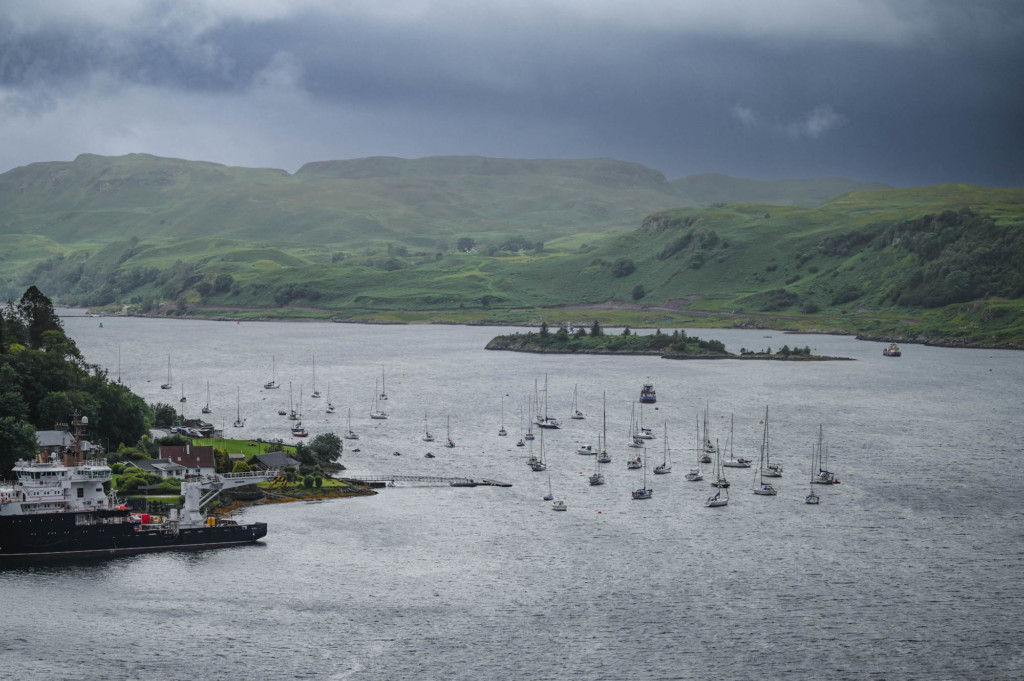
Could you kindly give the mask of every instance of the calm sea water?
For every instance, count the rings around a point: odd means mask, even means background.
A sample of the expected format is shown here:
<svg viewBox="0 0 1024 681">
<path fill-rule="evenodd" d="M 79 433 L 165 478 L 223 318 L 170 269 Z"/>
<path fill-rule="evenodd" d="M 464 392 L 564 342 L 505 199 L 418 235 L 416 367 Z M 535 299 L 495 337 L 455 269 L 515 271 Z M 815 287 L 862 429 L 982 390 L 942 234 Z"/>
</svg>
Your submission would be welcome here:
<svg viewBox="0 0 1024 681">
<path fill-rule="evenodd" d="M 0 570 L 2 677 L 16 679 L 794 679 L 1008 679 L 1024 677 L 1024 479 L 1023 450 L 1024 354 L 906 346 L 900 359 L 883 358 L 880 345 L 847 338 L 733 330 L 687 331 L 723 340 L 730 349 L 810 345 L 819 353 L 855 357 L 853 362 L 804 363 L 664 360 L 642 357 L 572 357 L 486 352 L 484 343 L 502 329 L 446 326 L 382 326 L 69 318 L 64 323 L 89 361 L 106 366 L 147 400 L 170 402 L 196 417 L 209 388 L 214 422 L 232 436 L 290 439 L 286 420 L 276 414 L 291 392 L 311 434 L 344 431 L 349 407 L 360 453 L 347 441 L 343 461 L 353 473 L 459 476 L 505 480 L 514 487 L 398 486 L 373 497 L 248 508 L 241 518 L 270 523 L 267 539 L 249 547 Z M 708 406 L 713 436 L 724 444 L 733 416 L 736 454 L 757 458 L 765 406 L 770 409 L 771 456 L 786 467 L 777 498 L 752 495 L 753 471 L 730 469 L 730 504 L 717 510 L 702 506 L 712 487 L 683 479 L 695 456 L 698 417 Z M 657 409 L 645 408 L 643 421 L 658 433 L 647 453 L 652 464 L 664 460 L 666 424 L 674 473 L 648 477 L 654 499 L 634 502 L 629 491 L 642 485 L 642 472 L 625 470 L 631 404 L 648 377 L 658 390 Z M 563 419 L 564 429 L 544 433 L 550 475 L 531 472 L 516 441 L 536 381 L 543 407 L 545 376 L 548 413 Z M 819 507 L 803 505 L 819 423 L 841 485 L 823 488 Z M 587 485 L 595 460 L 572 452 L 601 433 L 602 394 L 607 396 L 607 432 L 613 463 L 602 466 L 607 485 Z M 391 419 L 372 422 L 367 416 L 383 375 Z M 424 423 L 442 441 L 449 424 L 454 450 L 421 442 Z M 556 514 L 542 498 L 550 486 L 570 507 Z M 568 420 L 574 389 L 588 420 Z M 273 356 L 281 391 L 265 391 Z M 174 388 L 162 392 L 169 355 Z M 311 399 L 314 354 L 320 400 Z M 240 432 L 230 427 L 238 410 L 248 423 Z M 338 414 L 324 414 L 328 386 Z M 508 438 L 499 438 L 503 403 Z"/>
</svg>

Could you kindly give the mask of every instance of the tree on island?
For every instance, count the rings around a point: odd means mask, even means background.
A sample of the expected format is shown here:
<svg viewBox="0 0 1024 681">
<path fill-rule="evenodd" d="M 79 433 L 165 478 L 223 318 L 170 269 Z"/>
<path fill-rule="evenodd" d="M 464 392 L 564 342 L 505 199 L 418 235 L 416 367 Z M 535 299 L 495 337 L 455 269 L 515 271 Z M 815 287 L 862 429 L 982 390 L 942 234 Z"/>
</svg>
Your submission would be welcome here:
<svg viewBox="0 0 1024 681">
<path fill-rule="evenodd" d="M 604 335 L 603 330 L 598 320 L 594 320 L 590 333 L 591 337 L 599 337 Z"/>
</svg>

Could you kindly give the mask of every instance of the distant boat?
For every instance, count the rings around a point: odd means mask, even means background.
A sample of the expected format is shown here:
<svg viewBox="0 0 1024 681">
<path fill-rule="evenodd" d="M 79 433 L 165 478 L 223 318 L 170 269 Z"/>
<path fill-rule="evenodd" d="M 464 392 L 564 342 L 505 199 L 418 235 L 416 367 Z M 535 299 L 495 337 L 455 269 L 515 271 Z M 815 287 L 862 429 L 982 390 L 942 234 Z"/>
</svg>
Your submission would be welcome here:
<svg viewBox="0 0 1024 681">
<path fill-rule="evenodd" d="M 670 452 L 667 441 L 667 422 L 663 424 L 664 428 L 663 436 L 665 441 L 664 446 L 664 453 L 663 462 L 655 467 L 654 472 L 656 474 L 666 474 L 671 473 L 672 467 Z M 690 479 L 689 473 L 685 478 Z"/>
<path fill-rule="evenodd" d="M 556 500 L 552 502 L 552 510 L 557 511 L 567 511 L 567 506 L 564 500 Z"/>
<path fill-rule="evenodd" d="M 589 477 L 589 484 L 593 486 L 605 484 L 605 479 L 603 474 L 600 470 L 600 458 L 595 459 L 595 470 Z M 602 451 L 607 456 L 607 451 L 601 449 L 601 444 L 600 435 L 599 438 L 598 449 Z"/>
<path fill-rule="evenodd" d="M 204 414 L 208 414 L 212 412 L 212 411 L 209 405 L 210 399 L 210 390 L 209 381 L 207 381 L 207 395 L 206 404 L 202 407 L 201 412 Z"/>
<path fill-rule="evenodd" d="M 315 364 L 315 353 L 312 357 L 312 379 L 313 383 L 312 388 L 311 397 L 317 399 L 321 397 L 321 393 L 316 387 Z"/>
<path fill-rule="evenodd" d="M 379 397 L 380 401 L 387 401 L 388 398 L 385 387 L 385 376 L 384 369 L 382 366 L 381 390 Z"/>
<path fill-rule="evenodd" d="M 433 442 L 435 438 L 430 432 L 429 430 L 427 418 L 427 414 L 425 411 L 424 416 L 424 434 L 422 440 L 426 442 Z"/>
<path fill-rule="evenodd" d="M 435 455 L 433 453 L 429 452 L 428 452 L 423 456 L 426 458 L 431 458 L 429 459 L 435 458 Z"/>
<path fill-rule="evenodd" d="M 527 430 L 523 438 L 528 441 L 532 441 L 536 438 L 532 431 L 532 423 L 528 417 L 527 422 Z M 532 402 L 528 397 L 528 408 L 527 413 L 529 414 L 532 410 Z M 535 394 L 536 392 L 536 380 L 535 382 Z"/>
<path fill-rule="evenodd" d="M 352 430 L 351 425 L 351 408 L 348 409 L 347 427 L 347 431 L 343 438 L 353 440 L 358 440 L 359 436 Z"/>
<path fill-rule="evenodd" d="M 607 450 L 606 417 L 606 393 L 602 393 L 602 432 L 599 445 L 599 452 L 597 456 L 597 463 L 611 463 L 611 458 Z"/>
<path fill-rule="evenodd" d="M 577 392 L 578 385 L 574 385 L 574 390 L 571 408 L 571 413 L 570 418 L 574 420 L 582 420 L 586 418 L 585 414 L 578 409 L 578 390 Z"/>
<path fill-rule="evenodd" d="M 716 454 L 715 464 L 716 472 L 716 478 L 711 483 L 712 487 L 723 488 L 728 488 L 731 483 L 726 478 L 721 465 L 719 461 L 720 457 L 720 450 Z M 727 446 L 731 449 L 732 433 L 731 431 L 729 442 Z M 717 448 L 717 440 L 716 442 L 716 450 Z"/>
<path fill-rule="evenodd" d="M 827 444 L 823 446 L 822 441 L 823 433 L 821 425 L 819 425 L 819 434 L 817 450 L 818 462 L 818 472 L 812 481 L 816 484 L 839 484 L 839 481 L 834 474 L 827 469 L 827 463 L 828 449 Z"/>
<path fill-rule="evenodd" d="M 181 396 L 179 401 L 182 403 L 187 402 L 187 399 L 184 395 L 183 389 L 183 385 L 182 383 L 181 392 Z"/>
<path fill-rule="evenodd" d="M 631 495 L 634 500 L 643 499 L 651 499 L 653 494 L 653 489 L 647 487 L 646 480 L 647 467 L 646 464 L 646 450 L 644 455 L 643 476 L 643 486 L 633 491 Z"/>
<path fill-rule="evenodd" d="M 543 429 L 559 429 L 561 426 L 559 421 L 554 417 L 548 415 L 548 385 L 547 374 L 545 374 L 544 403 L 544 411 L 542 416 L 538 413 L 536 424 Z"/>
<path fill-rule="evenodd" d="M 697 464 L 695 468 L 690 470 L 685 476 L 685 479 L 689 481 L 699 481 L 703 480 L 703 472 L 701 466 L 701 464 L 706 453 L 704 449 L 702 439 L 703 437 L 699 422 L 698 421 L 697 438 Z"/>
<path fill-rule="evenodd" d="M 638 427 L 636 435 L 639 439 L 648 440 L 654 439 L 654 434 L 652 428 L 643 426 L 643 403 L 641 402 L 639 410 Z"/>
<path fill-rule="evenodd" d="M 729 453 L 730 457 L 728 460 L 722 462 L 722 466 L 726 467 L 745 468 L 749 468 L 753 462 L 749 459 L 743 458 L 742 457 L 734 458 L 731 444 L 732 442 L 732 423 L 734 420 L 734 416 L 730 415 L 730 425 L 731 429 Z"/>
<path fill-rule="evenodd" d="M 375 420 L 388 418 L 388 414 L 377 406 L 378 395 L 376 391 L 377 385 L 375 381 L 375 387 L 373 404 L 370 413 L 370 418 Z"/>
<path fill-rule="evenodd" d="M 769 443 L 766 439 L 764 446 L 765 462 L 763 474 L 766 477 L 782 477 L 783 469 L 781 464 L 777 462 L 771 462 L 769 453 L 770 451 Z M 765 422 L 765 430 L 767 433 L 768 412 L 768 408 L 766 405 Z"/>
<path fill-rule="evenodd" d="M 898 345 L 894 342 L 883 349 L 883 355 L 890 357 L 901 357 L 901 351 Z"/>
<path fill-rule="evenodd" d="M 160 389 L 169 389 L 172 387 L 171 372 L 171 361 L 170 356 L 168 356 L 167 369 L 167 379 L 166 383 L 160 385 Z"/>
<path fill-rule="evenodd" d="M 504 410 L 503 406 L 504 396 L 503 394 L 501 397 L 501 425 L 498 432 L 498 436 L 507 436 L 507 432 L 504 425 Z"/>
<path fill-rule="evenodd" d="M 814 468 L 815 460 L 814 449 L 812 446 L 811 463 L 811 473 L 809 494 L 805 498 L 805 504 L 817 505 L 820 501 L 820 498 L 814 490 L 815 474 Z"/>
<path fill-rule="evenodd" d="M 276 382 L 276 364 L 274 356 L 272 354 L 272 376 L 271 380 L 265 383 L 264 386 L 265 389 L 277 389 L 281 386 Z"/>
<path fill-rule="evenodd" d="M 237 412 L 236 419 L 233 426 L 237 428 L 244 427 L 245 423 L 240 416 L 240 388 L 236 388 L 237 392 L 237 398 L 236 396 L 237 404 Z"/>
<path fill-rule="evenodd" d="M 327 405 L 325 411 L 326 413 L 331 414 L 335 413 L 336 411 L 335 407 L 331 401 L 330 396 L 330 383 L 328 383 L 327 392 Z"/>
<path fill-rule="evenodd" d="M 447 416 L 446 433 L 446 441 L 444 445 L 447 448 L 453 448 L 456 446 L 450 435 L 450 415 Z"/>
<path fill-rule="evenodd" d="M 759 484 L 754 487 L 753 491 L 755 495 L 769 496 L 773 496 L 777 495 L 777 490 L 772 484 L 764 482 L 765 460 L 767 455 L 768 445 L 768 426 L 767 407 L 764 421 L 764 425 L 758 473 L 758 480 Z"/>
<path fill-rule="evenodd" d="M 536 458 L 530 457 L 533 459 L 530 464 L 531 469 L 536 472 L 547 470 L 547 465 L 544 459 L 544 442 L 543 431 L 541 431 L 540 446 L 540 455 Z"/>
<path fill-rule="evenodd" d="M 701 447 L 704 451 L 700 457 L 700 463 L 711 463 L 711 456 L 716 454 L 716 447 L 711 441 L 708 423 L 708 406 L 706 405 L 704 415 L 702 440 Z"/>
<path fill-rule="evenodd" d="M 546 501 L 552 501 L 554 498 L 551 481 L 550 472 L 548 477 L 549 487 L 549 493 L 542 498 Z"/>
<path fill-rule="evenodd" d="M 650 404 L 656 403 L 656 392 L 652 383 L 645 383 L 642 387 L 639 402 Z"/>
<path fill-rule="evenodd" d="M 728 504 L 728 490 L 726 487 L 724 490 L 725 497 L 722 496 L 723 490 L 720 490 L 706 500 L 705 505 L 707 507 L 720 507 Z"/>
</svg>

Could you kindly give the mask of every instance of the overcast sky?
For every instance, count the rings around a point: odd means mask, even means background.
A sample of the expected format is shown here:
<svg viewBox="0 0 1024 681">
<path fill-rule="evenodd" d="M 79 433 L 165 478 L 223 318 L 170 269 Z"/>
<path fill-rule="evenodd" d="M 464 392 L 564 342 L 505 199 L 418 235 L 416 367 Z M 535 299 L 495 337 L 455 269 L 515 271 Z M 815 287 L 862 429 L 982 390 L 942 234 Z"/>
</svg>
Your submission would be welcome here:
<svg viewBox="0 0 1024 681">
<path fill-rule="evenodd" d="M 1020 0 L 253 0 L 0 0 L 0 172 L 36 161 L 71 160 L 80 153 L 118 155 L 135 152 L 295 172 L 304 162 L 377 156 L 477 155 L 524 158 L 610 157 L 642 163 L 675 178 L 705 171 L 762 179 L 826 176 L 882 181 L 902 186 L 960 182 L 1024 187 L 1024 3 Z"/>
</svg>

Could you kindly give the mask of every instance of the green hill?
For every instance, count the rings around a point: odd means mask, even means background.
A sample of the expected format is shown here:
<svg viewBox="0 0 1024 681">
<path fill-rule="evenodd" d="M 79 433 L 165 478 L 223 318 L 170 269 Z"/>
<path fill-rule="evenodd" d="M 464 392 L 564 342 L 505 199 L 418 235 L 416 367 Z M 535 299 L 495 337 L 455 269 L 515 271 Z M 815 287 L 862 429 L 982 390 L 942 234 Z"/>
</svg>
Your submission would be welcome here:
<svg viewBox="0 0 1024 681">
<path fill-rule="evenodd" d="M 953 185 L 904 189 L 857 190 L 817 201 L 832 192 L 866 185 L 843 180 L 756 182 L 707 175 L 670 182 L 654 169 L 608 159 L 522 160 L 475 157 L 378 158 L 310 163 L 293 175 L 277 170 L 239 168 L 139 155 L 111 158 L 83 155 L 71 163 L 38 163 L 0 174 L 0 278 L 8 298 L 32 283 L 63 304 L 129 305 L 138 313 L 228 316 L 523 323 L 569 320 L 637 325 L 728 324 L 840 329 L 886 335 L 960 337 L 982 345 L 1022 343 L 1020 261 L 1024 190 Z M 724 203 L 716 199 L 739 196 L 761 197 L 761 203 Z"/>
</svg>

